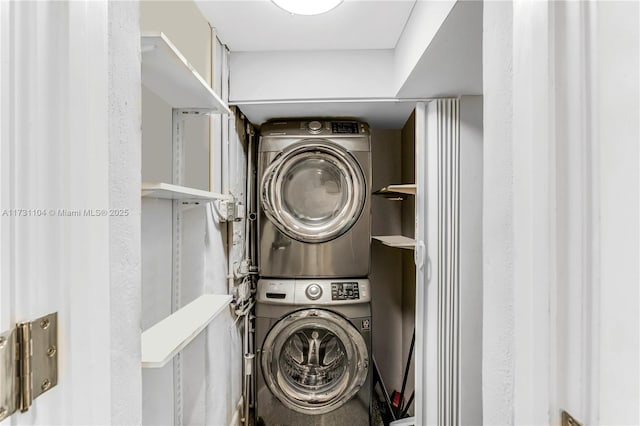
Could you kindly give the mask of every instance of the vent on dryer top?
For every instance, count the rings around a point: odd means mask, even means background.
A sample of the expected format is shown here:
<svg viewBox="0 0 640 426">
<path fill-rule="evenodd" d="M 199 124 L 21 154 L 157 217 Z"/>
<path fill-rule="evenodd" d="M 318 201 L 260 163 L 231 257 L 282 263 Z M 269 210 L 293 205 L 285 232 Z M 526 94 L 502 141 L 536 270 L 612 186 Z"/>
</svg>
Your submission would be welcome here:
<svg viewBox="0 0 640 426">
<path fill-rule="evenodd" d="M 358 127 L 358 122 L 344 122 L 331 122 L 332 129 L 332 133 L 337 134 L 359 134 Z"/>
</svg>

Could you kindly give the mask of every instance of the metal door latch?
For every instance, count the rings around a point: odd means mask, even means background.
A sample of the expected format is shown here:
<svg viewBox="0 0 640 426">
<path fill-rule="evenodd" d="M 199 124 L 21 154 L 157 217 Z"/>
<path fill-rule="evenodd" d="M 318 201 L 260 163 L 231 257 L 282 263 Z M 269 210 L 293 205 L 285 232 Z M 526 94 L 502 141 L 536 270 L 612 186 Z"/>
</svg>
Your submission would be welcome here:
<svg viewBox="0 0 640 426">
<path fill-rule="evenodd" d="M 58 354 L 57 343 L 57 313 L 52 313 L 35 320 L 17 324 L 15 328 L 0 334 L 0 421 L 20 410 L 22 413 L 28 410 L 34 399 L 57 385 L 58 374 L 57 365 Z"/>
</svg>

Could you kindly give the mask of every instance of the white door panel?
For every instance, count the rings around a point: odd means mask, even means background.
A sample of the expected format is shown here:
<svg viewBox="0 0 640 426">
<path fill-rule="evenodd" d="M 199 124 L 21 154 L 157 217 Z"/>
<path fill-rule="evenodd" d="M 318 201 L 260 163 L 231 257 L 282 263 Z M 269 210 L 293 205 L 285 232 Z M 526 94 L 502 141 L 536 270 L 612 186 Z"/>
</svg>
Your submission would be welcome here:
<svg viewBox="0 0 640 426">
<path fill-rule="evenodd" d="M 139 120 L 135 112 L 139 107 L 139 93 L 121 89 L 123 85 L 139 87 L 139 65 L 136 26 L 129 35 L 116 41 L 109 37 L 109 18 L 116 22 L 125 15 L 135 21 L 138 8 L 122 4 L 111 6 L 105 1 L 88 3 L 1 2 L 0 8 L 0 328 L 3 332 L 19 322 L 32 320 L 50 312 L 58 312 L 58 385 L 35 400 L 29 412 L 14 414 L 2 423 L 15 425 L 136 423 L 139 419 L 139 330 Z M 108 71 L 113 59 L 114 54 L 124 75 L 110 76 Z M 118 393 L 112 391 L 125 383 L 129 386 Z M 123 211 L 121 216 L 109 215 L 116 208 Z M 121 106 L 115 113 L 110 102 Z M 129 143 L 111 145 L 115 140 Z M 112 163 L 112 154 L 121 161 Z M 111 303 L 112 298 L 125 302 Z"/>
</svg>

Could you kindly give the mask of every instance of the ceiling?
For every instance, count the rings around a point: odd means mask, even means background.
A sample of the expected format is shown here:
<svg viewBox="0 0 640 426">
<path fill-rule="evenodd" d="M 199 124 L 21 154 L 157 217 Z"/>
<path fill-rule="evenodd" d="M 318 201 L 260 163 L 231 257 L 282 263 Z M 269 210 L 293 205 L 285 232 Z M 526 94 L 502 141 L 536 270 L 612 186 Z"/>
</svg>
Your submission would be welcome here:
<svg viewBox="0 0 640 426">
<path fill-rule="evenodd" d="M 204 15 L 214 25 L 219 37 L 233 52 L 260 51 L 286 51 L 388 49 L 394 49 L 417 0 L 346 0 L 334 9 L 324 14 L 313 16 L 305 16 L 293 15 L 281 9 L 269 0 L 215 0 L 196 2 Z"/>
<path fill-rule="evenodd" d="M 251 122 L 258 125 L 272 118 L 344 116 L 366 121 L 374 128 L 402 128 L 418 100 L 482 94 L 482 0 L 347 0 L 329 12 L 314 16 L 290 15 L 268 0 L 194 0 L 221 40 L 230 50 L 229 104 L 239 107 Z"/>
</svg>

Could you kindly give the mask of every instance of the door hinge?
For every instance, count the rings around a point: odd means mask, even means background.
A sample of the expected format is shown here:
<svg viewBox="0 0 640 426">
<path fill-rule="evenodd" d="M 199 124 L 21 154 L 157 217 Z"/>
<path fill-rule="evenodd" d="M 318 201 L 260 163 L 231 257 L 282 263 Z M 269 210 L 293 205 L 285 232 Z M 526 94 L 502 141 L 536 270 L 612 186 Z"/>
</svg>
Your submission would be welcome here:
<svg viewBox="0 0 640 426">
<path fill-rule="evenodd" d="M 57 385 L 58 374 L 57 363 L 58 356 L 57 339 L 57 311 L 30 322 L 18 323 L 15 328 L 0 334 L 0 421 L 19 411 L 24 412 L 28 410 L 34 399 Z"/>
<path fill-rule="evenodd" d="M 561 419 L 561 426 L 582 426 L 582 424 L 580 423 L 573 417 L 567 412 L 563 410 L 562 412 Z"/>
</svg>

